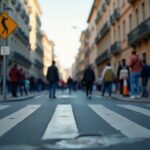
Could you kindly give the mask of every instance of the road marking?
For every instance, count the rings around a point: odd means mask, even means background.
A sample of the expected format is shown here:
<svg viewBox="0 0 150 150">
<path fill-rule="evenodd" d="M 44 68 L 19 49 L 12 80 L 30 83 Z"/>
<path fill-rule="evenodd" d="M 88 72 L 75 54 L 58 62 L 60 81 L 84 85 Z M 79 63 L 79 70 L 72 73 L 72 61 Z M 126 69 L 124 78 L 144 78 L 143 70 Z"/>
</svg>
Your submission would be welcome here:
<svg viewBox="0 0 150 150">
<path fill-rule="evenodd" d="M 118 105 L 118 106 L 131 110 L 145 115 L 149 117 L 150 117 L 150 110 L 143 108 L 131 105 Z"/>
<path fill-rule="evenodd" d="M 1 137 L 7 132 L 17 125 L 19 123 L 22 121 L 34 112 L 41 106 L 39 105 L 29 105 L 12 114 L 0 120 L 0 137 Z"/>
<path fill-rule="evenodd" d="M 3 110 L 11 106 L 7 105 L 0 105 L 0 110 Z"/>
<path fill-rule="evenodd" d="M 56 109 L 51 120 L 48 125 L 46 130 L 42 138 L 43 140 L 52 139 L 68 139 L 76 137 L 78 135 L 78 131 L 75 119 L 74 120 L 74 116 L 71 105 L 58 105 L 56 108 Z"/>
<path fill-rule="evenodd" d="M 117 130 L 118 130 L 127 137 L 130 138 L 150 138 L 150 130 L 139 125 L 128 119 L 105 107 L 101 105 L 89 105 L 90 108 L 95 112 L 102 118 L 111 126 Z"/>
</svg>

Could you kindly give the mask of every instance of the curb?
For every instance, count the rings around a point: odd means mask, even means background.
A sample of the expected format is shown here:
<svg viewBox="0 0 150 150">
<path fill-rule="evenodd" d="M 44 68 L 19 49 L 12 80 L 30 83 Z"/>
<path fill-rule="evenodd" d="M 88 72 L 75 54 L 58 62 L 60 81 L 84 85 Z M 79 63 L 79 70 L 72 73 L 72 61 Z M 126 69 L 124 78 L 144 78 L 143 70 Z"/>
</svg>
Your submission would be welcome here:
<svg viewBox="0 0 150 150">
<path fill-rule="evenodd" d="M 31 99 L 43 93 L 46 93 L 48 91 L 44 91 L 40 93 L 38 93 L 34 95 L 24 97 L 16 98 L 18 99 L 13 98 L 9 98 L 6 100 L 2 100 L 4 99 L 0 100 L 0 103 L 5 102 L 12 102 L 23 101 Z"/>
<path fill-rule="evenodd" d="M 130 102 L 143 103 L 150 103 L 150 102 L 149 98 L 145 99 L 136 99 L 124 98 L 126 97 L 122 98 L 118 96 L 112 95 L 112 99 L 115 100 L 123 101 L 126 102 Z M 94 92 L 95 94 L 100 95 L 100 93 L 98 92 Z"/>
</svg>

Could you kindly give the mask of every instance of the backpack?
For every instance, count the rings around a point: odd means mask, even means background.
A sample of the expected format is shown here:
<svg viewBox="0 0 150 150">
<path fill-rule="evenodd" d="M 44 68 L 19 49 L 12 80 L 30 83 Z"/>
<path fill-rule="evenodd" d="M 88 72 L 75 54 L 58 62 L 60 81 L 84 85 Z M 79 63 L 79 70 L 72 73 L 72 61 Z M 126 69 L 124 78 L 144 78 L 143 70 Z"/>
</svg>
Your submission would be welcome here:
<svg viewBox="0 0 150 150">
<path fill-rule="evenodd" d="M 113 70 L 111 69 L 107 69 L 109 70 L 106 70 L 104 77 L 104 81 L 109 82 L 113 82 L 115 80 L 115 76 Z"/>
<path fill-rule="evenodd" d="M 128 77 L 128 71 L 127 66 L 123 67 L 122 65 L 122 69 L 120 70 L 119 79 L 121 80 L 129 78 Z"/>
</svg>

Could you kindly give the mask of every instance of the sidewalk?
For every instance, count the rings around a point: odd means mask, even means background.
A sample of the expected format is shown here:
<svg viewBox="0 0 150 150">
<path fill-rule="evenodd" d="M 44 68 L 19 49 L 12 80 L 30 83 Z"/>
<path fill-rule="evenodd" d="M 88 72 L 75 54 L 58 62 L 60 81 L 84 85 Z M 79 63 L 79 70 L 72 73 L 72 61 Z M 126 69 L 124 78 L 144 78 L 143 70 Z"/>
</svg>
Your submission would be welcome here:
<svg viewBox="0 0 150 150">
<path fill-rule="evenodd" d="M 9 94 L 8 96 L 7 94 L 7 98 L 8 99 L 4 100 L 2 95 L 0 95 L 0 102 L 6 102 L 17 101 L 21 101 L 31 99 L 39 95 L 46 93 L 48 91 L 40 91 L 42 92 L 37 92 L 26 95 L 28 96 L 23 96 L 13 97 Z"/>
<path fill-rule="evenodd" d="M 133 99 L 129 99 L 131 98 L 127 96 L 128 97 L 125 97 L 117 93 L 116 94 L 112 94 L 112 99 L 123 101 L 130 102 L 143 102 L 150 103 L 150 97 L 146 98 L 143 98 L 143 97 L 136 99 L 138 98 Z M 95 93 L 93 94 L 100 95 L 101 97 L 101 92 L 96 91 L 92 93 Z"/>
</svg>

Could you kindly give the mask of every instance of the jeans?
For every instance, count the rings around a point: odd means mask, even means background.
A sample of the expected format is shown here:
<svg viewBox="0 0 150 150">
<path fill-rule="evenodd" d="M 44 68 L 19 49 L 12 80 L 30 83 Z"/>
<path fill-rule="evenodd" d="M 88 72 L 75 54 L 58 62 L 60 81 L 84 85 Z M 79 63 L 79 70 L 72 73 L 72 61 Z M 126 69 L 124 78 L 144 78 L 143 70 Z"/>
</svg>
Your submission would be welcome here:
<svg viewBox="0 0 150 150">
<path fill-rule="evenodd" d="M 143 92 L 142 90 L 143 97 L 148 97 L 148 92 L 147 87 L 149 78 L 145 78 L 147 77 L 143 78 L 142 79 L 142 86 Z"/>
<path fill-rule="evenodd" d="M 106 95 L 105 94 L 106 89 L 107 90 L 109 94 L 110 97 L 112 93 L 112 82 L 104 82 L 104 84 L 102 92 L 102 96 Z"/>
<path fill-rule="evenodd" d="M 135 96 L 135 94 L 138 95 L 140 95 L 140 72 L 131 72 L 130 82 L 131 90 L 131 96 Z"/>
<path fill-rule="evenodd" d="M 68 84 L 69 94 L 71 94 L 72 90 L 72 84 Z"/>
<path fill-rule="evenodd" d="M 49 91 L 50 95 L 48 96 L 52 97 L 50 96 L 55 97 L 57 85 L 57 82 L 51 82 L 49 85 Z"/>
</svg>

